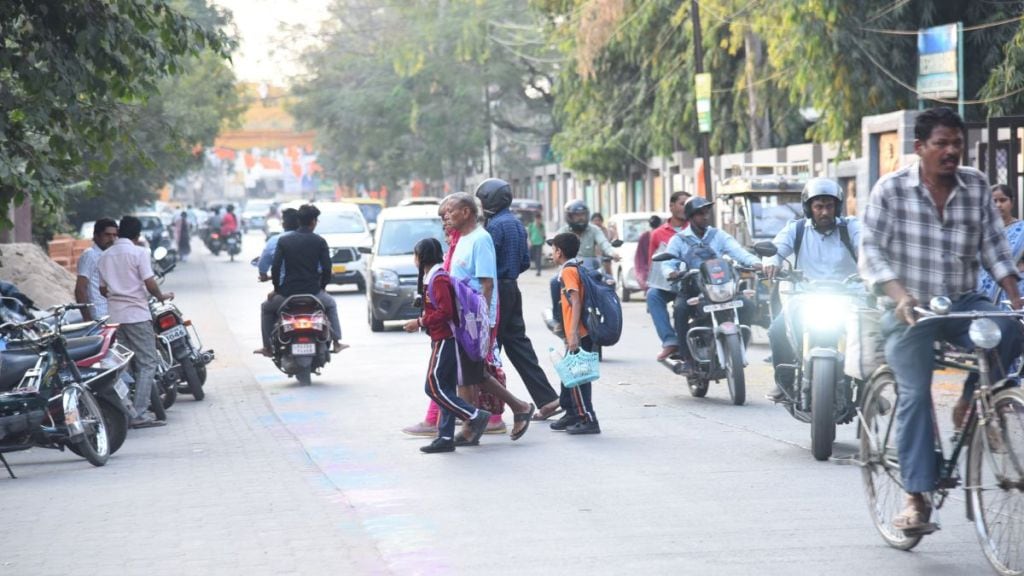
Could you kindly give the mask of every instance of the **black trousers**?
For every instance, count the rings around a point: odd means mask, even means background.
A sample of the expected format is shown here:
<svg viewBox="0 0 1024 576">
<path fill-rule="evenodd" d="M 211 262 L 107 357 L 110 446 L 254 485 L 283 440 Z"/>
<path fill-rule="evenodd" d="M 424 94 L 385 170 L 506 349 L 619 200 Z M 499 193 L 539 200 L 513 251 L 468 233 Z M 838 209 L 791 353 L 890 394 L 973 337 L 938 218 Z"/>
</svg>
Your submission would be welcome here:
<svg viewBox="0 0 1024 576">
<path fill-rule="evenodd" d="M 540 366 L 530 339 L 526 336 L 522 308 L 522 296 L 516 280 L 501 278 L 498 282 L 499 310 L 499 319 L 497 335 L 498 341 L 506 355 L 521 377 L 534 404 L 539 408 L 557 399 L 558 395 L 554 390 Z"/>
<path fill-rule="evenodd" d="M 587 383 L 571 388 L 567 388 L 563 385 L 560 386 L 560 405 L 569 416 L 573 417 L 575 421 L 592 422 L 597 420 L 592 403 L 592 383 Z M 593 344 L 589 335 L 583 337 L 580 341 L 580 348 L 588 352 L 593 352 Z"/>
</svg>

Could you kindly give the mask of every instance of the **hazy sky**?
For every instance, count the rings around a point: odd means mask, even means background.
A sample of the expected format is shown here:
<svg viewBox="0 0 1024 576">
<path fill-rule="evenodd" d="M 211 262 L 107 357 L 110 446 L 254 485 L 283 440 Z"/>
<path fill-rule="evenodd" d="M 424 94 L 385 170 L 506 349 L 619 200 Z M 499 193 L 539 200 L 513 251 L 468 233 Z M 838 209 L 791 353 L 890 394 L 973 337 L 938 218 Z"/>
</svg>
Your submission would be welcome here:
<svg viewBox="0 0 1024 576">
<path fill-rule="evenodd" d="M 240 34 L 240 46 L 233 56 L 234 70 L 241 81 L 266 82 L 276 85 L 284 85 L 288 77 L 295 75 L 298 70 L 293 54 L 302 43 L 312 41 L 309 36 L 294 43 L 285 41 L 286 35 L 282 30 L 282 25 L 303 25 L 314 33 L 326 16 L 330 0 L 213 0 L 214 4 L 229 9 L 233 14 L 233 20 Z"/>
</svg>

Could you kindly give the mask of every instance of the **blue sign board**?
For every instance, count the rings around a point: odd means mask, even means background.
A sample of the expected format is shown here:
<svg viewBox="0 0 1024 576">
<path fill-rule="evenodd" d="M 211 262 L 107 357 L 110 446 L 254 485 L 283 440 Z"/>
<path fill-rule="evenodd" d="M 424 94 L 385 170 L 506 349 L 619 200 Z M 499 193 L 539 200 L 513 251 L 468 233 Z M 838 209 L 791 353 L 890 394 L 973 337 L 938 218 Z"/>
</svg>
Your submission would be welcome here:
<svg viewBox="0 0 1024 576">
<path fill-rule="evenodd" d="M 917 82 L 917 90 L 921 98 L 959 98 L 959 78 L 958 59 L 960 35 L 960 23 L 955 23 L 920 30 L 918 35 L 919 71 Z"/>
</svg>

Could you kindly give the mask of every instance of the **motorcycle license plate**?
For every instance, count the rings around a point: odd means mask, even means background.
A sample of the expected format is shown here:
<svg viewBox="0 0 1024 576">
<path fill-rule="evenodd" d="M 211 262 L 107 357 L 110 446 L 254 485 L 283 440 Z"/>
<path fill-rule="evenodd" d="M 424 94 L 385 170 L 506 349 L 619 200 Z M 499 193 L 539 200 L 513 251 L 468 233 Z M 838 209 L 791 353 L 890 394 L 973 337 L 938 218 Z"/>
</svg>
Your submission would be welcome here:
<svg viewBox="0 0 1024 576">
<path fill-rule="evenodd" d="M 716 304 L 710 304 L 703 307 L 703 312 L 712 312 L 729 309 L 733 309 L 738 308 L 743 306 L 742 300 L 736 300 L 734 301 Z"/>
<path fill-rule="evenodd" d="M 181 338 L 185 337 L 187 335 L 186 330 L 183 326 L 178 325 L 171 328 L 161 333 L 164 338 L 169 341 L 174 341 Z"/>
<path fill-rule="evenodd" d="M 346 272 L 346 265 L 342 264 L 334 264 L 332 267 L 332 272 L 335 273 L 341 273 Z"/>
<path fill-rule="evenodd" d="M 127 399 L 129 394 L 129 390 L 127 386 L 124 381 L 119 378 L 113 387 L 121 399 Z"/>
<path fill-rule="evenodd" d="M 296 344 L 292 344 L 291 350 L 293 355 L 314 355 L 316 350 L 315 347 L 317 346 L 313 343 L 298 343 Z"/>
</svg>

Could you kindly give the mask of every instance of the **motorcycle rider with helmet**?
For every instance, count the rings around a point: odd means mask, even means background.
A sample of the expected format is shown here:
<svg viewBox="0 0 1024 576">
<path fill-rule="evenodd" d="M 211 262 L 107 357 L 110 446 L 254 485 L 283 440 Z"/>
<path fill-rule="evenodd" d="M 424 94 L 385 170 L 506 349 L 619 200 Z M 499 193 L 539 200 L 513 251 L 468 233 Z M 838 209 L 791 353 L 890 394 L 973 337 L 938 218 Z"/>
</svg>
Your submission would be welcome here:
<svg viewBox="0 0 1024 576">
<path fill-rule="evenodd" d="M 857 271 L 857 248 L 860 238 L 860 225 L 859 220 L 842 218 L 843 192 L 838 183 L 831 179 L 819 177 L 808 180 L 802 191 L 801 198 L 804 217 L 789 222 L 772 240 L 778 251 L 776 256 L 764 258 L 763 263 L 767 278 L 773 279 L 784 258 L 793 256 L 793 266 L 801 271 L 807 281 L 842 281 Z M 768 331 L 775 377 L 775 388 L 766 396 L 777 403 L 786 397 L 784 390 L 791 391 L 795 374 L 790 370 L 780 370 L 779 365 L 792 365 L 798 362 L 797 354 L 786 334 L 787 318 L 798 312 L 799 300 L 787 304 L 773 320 Z M 799 313 L 791 323 L 798 332 L 801 328 Z"/>
<path fill-rule="evenodd" d="M 698 268 L 703 261 L 728 255 L 739 264 L 760 270 L 762 266 L 757 256 L 749 252 L 726 231 L 710 226 L 712 203 L 697 195 L 686 200 L 685 213 L 689 226 L 673 236 L 665 251 L 675 258 L 661 263 L 661 271 L 668 280 L 675 280 L 686 272 L 678 270 L 679 262 L 685 262 L 688 269 Z M 693 362 L 686 336 L 691 316 L 691 311 L 686 299 L 696 295 L 691 286 L 684 286 L 675 299 L 673 318 L 679 346 L 678 354 L 684 362 L 684 373 L 688 373 Z M 738 309 L 741 323 L 749 326 L 754 315 L 753 302 L 743 297 L 743 306 Z"/>
<path fill-rule="evenodd" d="M 601 261 L 597 255 L 599 249 L 601 254 L 606 255 L 617 261 L 621 258 L 605 235 L 601 228 L 591 223 L 589 209 L 583 200 L 572 200 L 565 205 L 564 212 L 565 223 L 556 233 L 573 233 L 580 238 L 580 246 L 577 257 L 582 260 L 584 266 L 597 270 L 601 270 Z M 548 327 L 558 334 L 562 329 L 562 324 L 560 300 L 560 285 L 557 273 L 552 279 L 550 285 L 552 309 L 552 324 Z"/>
</svg>

